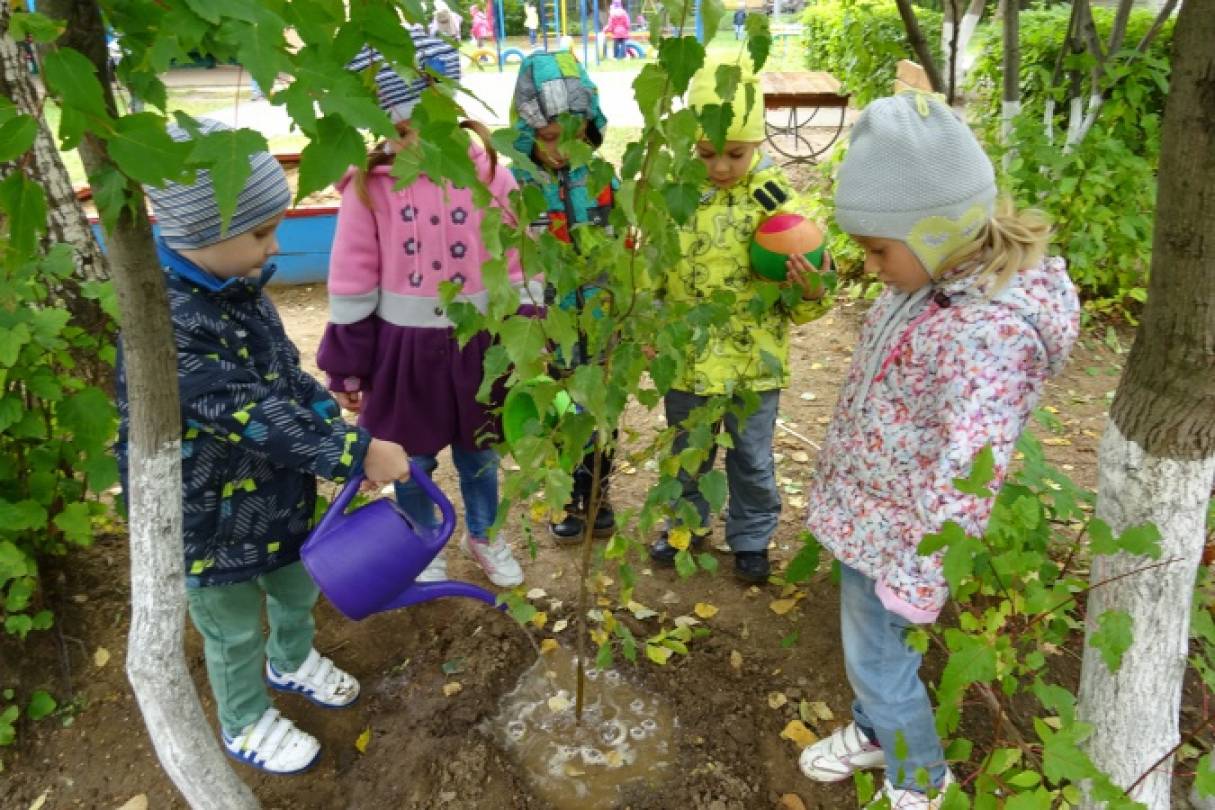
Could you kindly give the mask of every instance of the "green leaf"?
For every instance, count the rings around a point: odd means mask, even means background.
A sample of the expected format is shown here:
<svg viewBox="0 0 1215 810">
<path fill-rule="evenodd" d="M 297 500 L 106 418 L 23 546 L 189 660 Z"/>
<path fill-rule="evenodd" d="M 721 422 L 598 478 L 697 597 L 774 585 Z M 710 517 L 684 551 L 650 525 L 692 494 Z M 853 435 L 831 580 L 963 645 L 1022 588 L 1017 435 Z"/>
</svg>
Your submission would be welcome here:
<svg viewBox="0 0 1215 810">
<path fill-rule="evenodd" d="M 784 649 L 788 649 L 794 646 L 798 641 L 800 634 L 799 630 L 795 629 L 780 640 L 780 646 Z"/>
<path fill-rule="evenodd" d="M 28 634 L 32 628 L 33 624 L 32 618 L 25 614 L 9 614 L 5 620 L 5 631 L 11 635 L 24 639 Z"/>
<path fill-rule="evenodd" d="M 27 707 L 27 715 L 32 721 L 37 721 L 46 717 L 53 713 L 57 707 L 57 703 L 51 695 L 43 690 L 37 690 L 31 696 L 30 701 Z"/>
<path fill-rule="evenodd" d="M 328 115 L 317 121 L 317 135 L 304 149 L 301 155 L 298 186 L 296 197 L 297 202 L 313 192 L 337 181 L 350 166 L 363 165 L 365 161 L 365 147 L 359 132 L 336 116 Z"/>
<path fill-rule="evenodd" d="M 282 28 L 267 24 L 247 23 L 232 23 L 224 29 L 230 41 L 236 46 L 240 63 L 246 68 L 261 87 L 265 88 L 268 93 L 280 71 L 290 66 L 283 52 L 285 45 L 284 32 Z"/>
<path fill-rule="evenodd" d="M 0 499 L 0 526 L 9 531 L 21 531 L 46 528 L 48 518 L 45 508 L 33 500 L 28 499 L 13 503 Z"/>
<path fill-rule="evenodd" d="M 14 40 L 19 42 L 28 36 L 37 42 L 42 43 L 52 42 L 59 37 L 65 26 L 64 22 L 46 16 L 40 13 L 13 12 L 9 26 L 9 34 Z"/>
<path fill-rule="evenodd" d="M 77 443 L 86 447 L 96 447 L 106 445 L 112 440 L 117 423 L 117 414 L 113 403 L 109 397 L 98 388 L 90 386 L 68 397 L 58 405 L 56 416 L 61 427 L 73 435 Z"/>
<path fill-rule="evenodd" d="M 651 62 L 645 65 L 634 80 L 632 85 L 637 104 L 647 123 L 651 124 L 658 120 L 665 106 L 665 99 L 669 90 L 669 78 L 666 72 L 657 64 Z M 643 152 L 639 147 L 637 156 L 639 160 Z M 629 171 L 626 176 L 632 175 Z"/>
<path fill-rule="evenodd" d="M 705 552 L 696 555 L 695 559 L 700 568 L 708 573 L 713 574 L 718 570 L 719 565 L 717 559 L 711 553 Z"/>
<path fill-rule="evenodd" d="M 1126 529 L 1117 539 L 1117 545 L 1124 551 L 1133 555 L 1146 556 L 1152 559 L 1159 559 L 1162 552 L 1160 544 L 1161 534 L 1155 524 L 1146 524 Z"/>
<path fill-rule="evenodd" d="M 31 148 L 37 135 L 37 122 L 29 115 L 19 115 L 4 122 L 0 127 L 0 162 L 7 162 L 15 160 Z"/>
<path fill-rule="evenodd" d="M 32 621 L 32 630 L 45 630 L 50 628 L 53 624 L 53 613 L 49 610 L 44 609 L 34 615 Z"/>
<path fill-rule="evenodd" d="M 1199 796 L 1215 796 L 1215 763 L 1213 759 L 1214 754 L 1208 752 L 1199 760 L 1194 781 L 1194 788 Z M 0 718 L 1 726 L 3 718 Z"/>
<path fill-rule="evenodd" d="M 0 746 L 7 746 L 12 744 L 16 737 L 14 723 L 17 719 L 19 714 L 19 710 L 16 706 L 10 705 L 5 708 L 3 712 L 0 712 Z"/>
<path fill-rule="evenodd" d="M 970 636 L 959 630 L 950 628 L 945 631 L 946 642 L 951 653 L 940 680 L 941 691 L 960 693 L 966 686 L 976 682 L 988 682 L 996 677 L 996 651 L 986 640 Z"/>
<path fill-rule="evenodd" d="M 680 577 L 686 577 L 690 576 L 696 572 L 697 566 L 692 554 L 688 549 L 683 549 L 678 552 L 675 558 L 675 567 L 677 572 Z"/>
<path fill-rule="evenodd" d="M 19 256 L 26 256 L 32 253 L 40 237 L 47 229 L 47 214 L 45 193 L 41 185 L 30 180 L 20 171 L 13 171 L 0 184 L 0 207 L 7 215 L 7 233 L 10 250 Z"/>
<path fill-rule="evenodd" d="M 665 665 L 673 654 L 672 650 L 657 644 L 646 643 L 645 650 L 647 658 L 657 665 Z"/>
<path fill-rule="evenodd" d="M 93 535 L 88 503 L 76 502 L 69 504 L 53 519 L 53 523 L 64 532 L 65 539 L 79 545 L 87 545 L 92 541 Z"/>
<path fill-rule="evenodd" d="M 70 149 L 76 146 L 86 127 L 104 137 L 114 125 L 106 109 L 101 84 L 96 74 L 94 66 L 85 56 L 70 48 L 61 47 L 47 53 L 43 61 L 43 76 L 47 86 L 62 100 L 62 112 L 60 124 L 60 134 L 63 149 Z"/>
<path fill-rule="evenodd" d="M 28 554 L 9 540 L 0 540 L 0 586 L 12 579 L 34 573 L 33 560 Z"/>
<path fill-rule="evenodd" d="M 688 183 L 672 183 L 663 188 L 663 196 L 669 211 L 676 222 L 682 225 L 687 223 L 695 212 L 699 202 L 700 192 L 696 185 Z"/>
<path fill-rule="evenodd" d="M 769 20 L 766 15 L 753 13 L 747 16 L 745 25 L 747 37 L 747 49 L 753 64 L 754 70 L 758 73 L 766 62 L 771 48 L 772 40 L 770 33 Z"/>
<path fill-rule="evenodd" d="M 190 164 L 204 168 L 209 172 L 215 191 L 215 196 L 221 215 L 221 232 L 225 233 L 234 213 L 238 198 L 251 172 L 250 155 L 269 149 L 263 135 L 250 129 L 213 131 L 194 140 L 189 158 Z"/>
<path fill-rule="evenodd" d="M 698 482 L 698 489 L 708 502 L 711 514 L 719 512 L 725 504 L 728 490 L 728 484 L 725 473 L 721 470 L 714 469 L 701 476 Z"/>
<path fill-rule="evenodd" d="M 985 498 L 991 496 L 991 491 L 985 486 L 994 479 L 994 456 L 990 444 L 984 446 L 974 458 L 969 475 L 963 479 L 954 479 L 954 484 L 957 489 L 965 493 Z"/>
<path fill-rule="evenodd" d="M 814 535 L 809 532 L 802 532 L 803 546 L 790 562 L 784 573 L 784 578 L 787 583 L 795 583 L 804 581 L 817 571 L 821 560 L 821 546 Z"/>
<path fill-rule="evenodd" d="M 531 318 L 515 317 L 508 320 L 501 328 L 500 337 L 513 364 L 526 367 L 533 365 L 543 353 L 545 341 L 542 324 Z"/>
<path fill-rule="evenodd" d="M 1119 669 L 1123 655 L 1131 646 L 1133 642 L 1132 632 L 1133 620 L 1129 614 L 1120 610 L 1107 610 L 1098 617 L 1098 629 L 1091 634 L 1090 642 L 1101 654 L 1103 660 L 1112 674 Z"/>
<path fill-rule="evenodd" d="M 672 90 L 675 95 L 682 95 L 687 91 L 691 78 L 704 65 L 705 53 L 703 45 L 691 36 L 668 38 L 661 40 L 659 46 L 659 62 L 666 71 L 670 79 Z"/>
<path fill-rule="evenodd" d="M 22 577 L 12 581 L 9 585 L 4 604 L 5 613 L 17 613 L 25 610 L 35 590 L 36 580 L 32 577 Z"/>
<path fill-rule="evenodd" d="M 175 141 L 166 130 L 165 120 L 154 113 L 146 112 L 123 116 L 117 122 L 114 133 L 109 140 L 110 156 L 121 171 L 130 178 L 140 183 L 156 187 L 181 178 L 186 159 L 192 148 L 189 142 Z"/>
<path fill-rule="evenodd" d="M 723 104 L 707 104 L 697 110 L 697 117 L 706 139 L 719 151 L 723 149 L 734 115 L 735 106 L 731 103 Z"/>
</svg>

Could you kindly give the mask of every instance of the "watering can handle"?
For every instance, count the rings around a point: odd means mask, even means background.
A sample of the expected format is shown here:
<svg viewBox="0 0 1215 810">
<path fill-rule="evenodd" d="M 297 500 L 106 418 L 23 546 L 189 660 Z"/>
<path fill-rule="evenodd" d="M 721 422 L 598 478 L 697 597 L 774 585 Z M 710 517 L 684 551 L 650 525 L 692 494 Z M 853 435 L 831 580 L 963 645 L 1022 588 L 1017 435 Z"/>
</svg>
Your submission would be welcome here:
<svg viewBox="0 0 1215 810">
<path fill-rule="evenodd" d="M 456 516 L 452 503 L 423 470 L 413 460 L 409 462 L 411 480 L 415 481 L 433 502 L 438 505 L 442 518 L 441 526 L 437 530 L 443 538 L 450 537 L 455 528 Z M 351 477 L 331 504 L 324 517 L 314 529 L 314 533 L 319 535 L 326 531 L 331 523 L 344 513 L 357 493 L 365 478 L 362 474 Z"/>
</svg>

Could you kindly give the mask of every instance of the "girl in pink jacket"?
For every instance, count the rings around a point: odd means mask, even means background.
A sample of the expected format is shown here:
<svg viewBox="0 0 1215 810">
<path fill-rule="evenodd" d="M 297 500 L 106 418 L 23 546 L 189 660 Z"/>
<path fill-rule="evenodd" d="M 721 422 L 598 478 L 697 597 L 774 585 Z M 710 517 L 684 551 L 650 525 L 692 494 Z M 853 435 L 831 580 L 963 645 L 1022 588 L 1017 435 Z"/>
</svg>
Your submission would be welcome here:
<svg viewBox="0 0 1215 810">
<path fill-rule="evenodd" d="M 903 641 L 909 624 L 934 622 L 948 597 L 940 552 L 925 557 L 917 552 L 921 540 L 952 520 L 973 536 L 983 534 L 994 500 L 959 492 L 952 481 L 967 476 L 974 458 L 986 445 L 993 450 L 997 489 L 1005 474 L 1017 440 L 1049 377 L 1061 371 L 1078 333 L 1078 300 L 1062 259 L 1042 257 L 1050 231 L 1038 214 L 997 206 L 993 167 L 970 131 L 938 97 L 912 92 L 872 102 L 853 127 L 849 150 L 837 173 L 837 223 L 865 248 L 865 268 L 888 286 L 869 312 L 809 492 L 808 527 L 841 562 L 841 623 L 847 675 L 856 696 L 852 723 L 802 752 L 799 763 L 806 776 L 819 781 L 841 781 L 860 768 L 886 767 L 884 791 L 892 808 L 936 808 L 950 781 L 927 692 L 918 675 L 920 655 Z M 928 773 L 928 785 L 916 779 L 921 768 Z"/>
<path fill-rule="evenodd" d="M 476 400 L 491 337 L 482 332 L 461 347 L 440 298 L 440 284 L 449 281 L 463 286 L 456 300 L 473 304 L 485 312 L 489 296 L 482 277 L 482 266 L 494 259 L 480 237 L 484 210 L 474 202 L 471 190 L 437 183 L 424 175 L 400 190 L 390 172 L 395 153 L 417 138 L 408 120 L 428 81 L 405 82 L 374 52 L 362 62 L 380 64 L 376 78 L 381 105 L 390 112 L 400 137 L 375 147 L 366 170 L 352 169 L 338 185 L 342 195 L 329 271 L 330 319 L 318 350 L 318 365 L 328 375 L 330 388 L 344 408 L 359 413 L 359 423 L 375 437 L 398 442 L 428 474 L 437 467 L 436 453 L 450 446 L 463 497 L 467 530 L 461 544 L 498 587 L 513 587 L 523 581 L 522 570 L 503 537 L 487 537 L 498 507 L 498 457 L 488 441 L 501 432 L 488 406 Z M 498 165 L 493 149 L 472 144 L 469 152 L 505 221 L 514 224 L 508 197 L 516 185 L 510 171 Z M 450 44 L 415 34 L 415 45 L 430 70 L 459 77 L 459 63 Z M 423 525 L 438 525 L 432 503 L 412 480 L 396 487 L 400 507 Z M 522 306 L 543 302 L 542 283 L 526 284 L 516 257 L 507 256 L 509 276 L 518 287 Z M 430 581 L 446 578 L 446 562 L 441 555 L 418 579 Z M 465 122 L 487 145 L 490 137 L 481 124 Z"/>
</svg>

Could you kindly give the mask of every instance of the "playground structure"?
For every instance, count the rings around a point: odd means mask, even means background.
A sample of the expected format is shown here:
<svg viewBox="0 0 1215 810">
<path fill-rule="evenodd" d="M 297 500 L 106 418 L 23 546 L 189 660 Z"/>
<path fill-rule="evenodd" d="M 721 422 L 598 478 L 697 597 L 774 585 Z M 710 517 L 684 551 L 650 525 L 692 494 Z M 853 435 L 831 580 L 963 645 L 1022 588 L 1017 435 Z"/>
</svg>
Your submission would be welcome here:
<svg viewBox="0 0 1215 810">
<path fill-rule="evenodd" d="M 590 66 L 592 55 L 596 66 L 606 57 L 605 47 L 600 38 L 603 27 L 598 0 L 536 0 L 542 44 L 533 50 L 546 51 L 567 47 L 576 53 L 569 34 L 571 20 L 576 10 L 581 40 L 581 62 Z M 493 0 L 494 48 L 481 47 L 466 55 L 475 63 L 494 62 L 501 73 L 509 60 L 522 61 L 526 54 L 524 49 L 512 47 L 502 48 L 505 37 L 505 12 L 503 0 Z M 654 0 L 624 0 L 624 6 L 631 19 L 635 19 L 634 7 L 638 17 L 654 11 Z M 700 0 L 694 0 L 695 34 L 700 43 L 706 41 Z M 631 37 L 626 43 L 625 52 L 629 58 L 645 59 L 646 47 Z M 648 36 L 647 31 L 637 37 Z M 550 46 L 550 37 L 555 41 Z"/>
</svg>

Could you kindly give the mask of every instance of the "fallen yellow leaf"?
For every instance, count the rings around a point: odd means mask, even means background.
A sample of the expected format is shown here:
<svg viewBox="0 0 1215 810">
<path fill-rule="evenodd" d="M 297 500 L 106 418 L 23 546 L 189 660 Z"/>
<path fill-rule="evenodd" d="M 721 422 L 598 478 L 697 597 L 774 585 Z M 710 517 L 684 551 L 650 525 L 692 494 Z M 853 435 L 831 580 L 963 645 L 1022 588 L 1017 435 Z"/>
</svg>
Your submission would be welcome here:
<svg viewBox="0 0 1215 810">
<path fill-rule="evenodd" d="M 98 647 L 94 653 L 93 659 L 96 667 L 103 667 L 107 664 L 111 657 L 110 651 L 103 647 Z"/>
<path fill-rule="evenodd" d="M 684 526 L 669 530 L 667 540 L 668 544 L 680 551 L 688 548 L 691 540 L 691 532 Z"/>
<path fill-rule="evenodd" d="M 359 735 L 356 739 L 354 744 L 359 753 L 365 753 L 371 738 L 371 731 L 370 727 L 366 727 Z"/>
<path fill-rule="evenodd" d="M 793 598 L 773 600 L 769 606 L 772 611 L 778 615 L 785 615 L 796 606 L 797 600 Z"/>
<path fill-rule="evenodd" d="M 531 506 L 529 512 L 529 516 L 534 523 L 545 523 L 549 515 L 549 509 L 544 503 L 536 503 Z"/>
<path fill-rule="evenodd" d="M 717 607 L 709 603 L 699 602 L 694 605 L 693 612 L 702 619 L 710 619 L 716 615 L 719 611 Z"/>
<path fill-rule="evenodd" d="M 543 611 L 538 611 L 529 619 L 530 623 L 538 629 L 543 629 L 547 622 L 547 614 Z"/>
<path fill-rule="evenodd" d="M 1072 443 L 1070 439 L 1059 437 L 1050 437 L 1042 440 L 1042 444 L 1050 446 L 1070 446 Z"/>
<path fill-rule="evenodd" d="M 558 648 L 560 646 L 555 638 L 546 638 L 541 641 L 540 647 L 541 654 L 546 654 Z"/>
<path fill-rule="evenodd" d="M 561 632 L 568 627 L 568 620 L 562 619 L 554 623 L 552 628 L 552 632 L 556 634 Z"/>
<path fill-rule="evenodd" d="M 531 588 L 526 594 L 526 598 L 530 600 L 540 599 L 546 597 L 547 593 L 544 589 L 538 588 Z"/>
<path fill-rule="evenodd" d="M 442 690 L 445 696 L 450 697 L 458 693 L 462 690 L 462 684 L 457 681 L 445 683 Z"/>
<path fill-rule="evenodd" d="M 638 602 L 634 601 L 629 601 L 625 606 L 637 620 L 643 620 L 657 616 L 657 612 Z"/>
<path fill-rule="evenodd" d="M 740 671 L 743 663 L 743 658 L 740 652 L 736 650 L 732 650 L 730 654 L 730 664 L 733 669 Z"/>
<path fill-rule="evenodd" d="M 809 703 L 809 709 L 818 720 L 825 721 L 830 721 L 834 719 L 833 713 L 826 703 L 821 701 L 814 701 Z"/>
<path fill-rule="evenodd" d="M 791 720 L 780 734 L 781 738 L 790 740 L 802 748 L 806 747 L 813 744 L 818 741 L 818 737 L 811 731 L 799 720 Z"/>
<path fill-rule="evenodd" d="M 567 709 L 571 703 L 564 695 L 555 695 L 547 699 L 547 705 L 550 710 L 555 713 L 559 713 Z"/>
<path fill-rule="evenodd" d="M 785 705 L 788 701 L 787 697 L 784 693 L 778 692 L 773 692 L 768 694 L 768 704 L 773 710 L 778 709 Z"/>
</svg>

